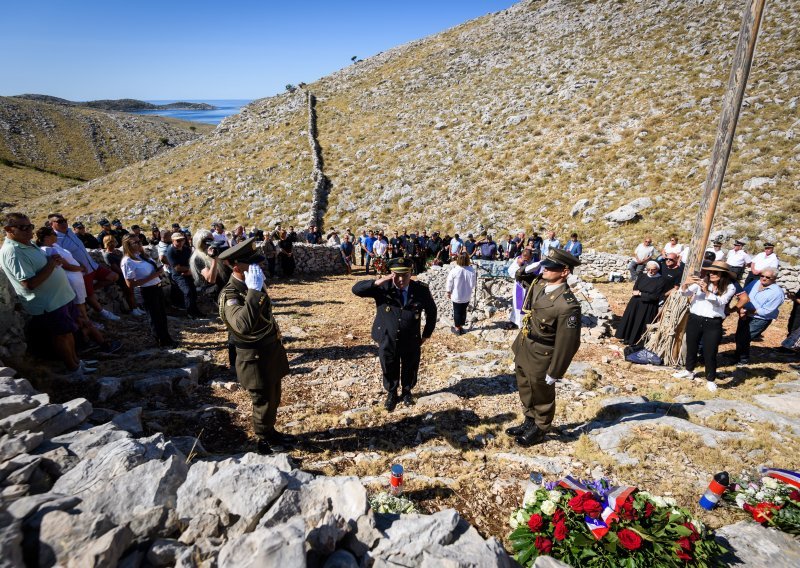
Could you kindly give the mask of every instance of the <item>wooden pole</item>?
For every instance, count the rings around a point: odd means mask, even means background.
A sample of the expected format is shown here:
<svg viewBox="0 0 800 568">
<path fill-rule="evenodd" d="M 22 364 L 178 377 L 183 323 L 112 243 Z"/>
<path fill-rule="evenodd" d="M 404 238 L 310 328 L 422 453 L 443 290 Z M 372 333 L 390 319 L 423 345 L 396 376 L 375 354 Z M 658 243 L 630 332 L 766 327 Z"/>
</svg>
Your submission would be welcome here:
<svg viewBox="0 0 800 568">
<path fill-rule="evenodd" d="M 700 269 L 711 230 L 734 137 L 743 98 L 752 63 L 759 29 L 766 0 L 747 0 L 728 85 L 722 104 L 721 114 L 704 189 L 704 194 L 699 208 L 691 241 L 688 261 L 683 274 L 683 280 Z M 665 364 L 678 364 L 680 357 L 680 348 L 687 310 L 686 300 L 676 293 L 672 293 L 663 307 L 658 326 L 647 333 L 644 346 L 663 357 Z"/>
</svg>

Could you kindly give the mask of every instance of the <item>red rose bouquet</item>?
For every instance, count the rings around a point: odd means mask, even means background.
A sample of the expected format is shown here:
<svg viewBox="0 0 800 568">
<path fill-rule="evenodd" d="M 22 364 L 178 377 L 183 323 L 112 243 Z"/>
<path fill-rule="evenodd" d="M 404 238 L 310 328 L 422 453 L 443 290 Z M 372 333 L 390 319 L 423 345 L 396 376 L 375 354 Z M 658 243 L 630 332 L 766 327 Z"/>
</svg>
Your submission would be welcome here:
<svg viewBox="0 0 800 568">
<path fill-rule="evenodd" d="M 569 477 L 528 492 L 522 507 L 511 514 L 510 523 L 513 530 L 510 537 L 516 560 L 523 566 L 531 566 L 539 555 L 549 555 L 576 567 L 654 567 L 713 566 L 716 558 L 726 550 L 713 540 L 713 534 L 687 511 L 678 507 L 673 499 L 654 496 L 632 487 L 614 487 L 606 480 L 583 482 Z"/>
<path fill-rule="evenodd" d="M 723 494 L 723 499 L 736 505 L 752 516 L 753 520 L 765 526 L 773 527 L 793 535 L 800 535 L 800 474 L 794 471 L 769 468 L 762 468 L 760 477 L 744 473 L 732 483 L 728 491 Z"/>
</svg>

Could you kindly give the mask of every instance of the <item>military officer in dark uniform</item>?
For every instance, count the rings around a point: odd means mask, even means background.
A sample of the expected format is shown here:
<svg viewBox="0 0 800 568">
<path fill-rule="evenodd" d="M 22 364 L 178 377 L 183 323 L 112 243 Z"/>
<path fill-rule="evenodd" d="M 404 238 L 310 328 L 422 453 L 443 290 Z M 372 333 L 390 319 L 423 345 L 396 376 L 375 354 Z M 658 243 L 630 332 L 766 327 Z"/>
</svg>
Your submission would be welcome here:
<svg viewBox="0 0 800 568">
<path fill-rule="evenodd" d="M 552 423 L 555 412 L 555 382 L 562 378 L 580 345 L 581 312 L 579 303 L 568 287 L 567 278 L 580 261 L 573 255 L 561 249 L 551 249 L 545 259 L 540 263 L 541 275 L 537 278 L 534 273 L 521 270 L 517 272 L 516 279 L 528 287 L 523 306 L 523 325 L 512 347 L 515 358 L 516 379 L 525 417 L 523 423 L 505 430 L 520 446 L 529 446 L 541 442 Z"/>
<path fill-rule="evenodd" d="M 258 441 L 258 453 L 271 454 L 273 446 L 290 446 L 295 442 L 294 437 L 277 432 L 275 428 L 276 417 L 281 395 L 281 379 L 289 373 L 288 359 L 264 284 L 264 275 L 258 263 L 263 262 L 265 257 L 257 250 L 255 238 L 250 238 L 237 245 L 222 252 L 218 258 L 231 266 L 232 274 L 228 282 L 221 291 L 218 299 L 220 316 L 228 329 L 231 342 L 235 345 L 236 353 L 235 369 L 239 382 L 250 394 L 253 406 L 253 428 Z"/>
<path fill-rule="evenodd" d="M 351 290 L 356 296 L 375 299 L 377 310 L 371 333 L 372 339 L 378 343 L 384 388 L 388 391 L 385 407 L 390 412 L 394 410 L 398 401 L 397 388 L 402 387 L 401 400 L 407 407 L 415 404 L 411 392 L 416 384 L 422 345 L 433 333 L 437 317 L 437 309 L 427 285 L 411 279 L 412 261 L 409 257 L 393 258 L 389 263 L 390 275 L 374 280 L 364 280 L 356 283 Z M 422 312 L 425 316 L 425 326 L 420 334 Z"/>
</svg>

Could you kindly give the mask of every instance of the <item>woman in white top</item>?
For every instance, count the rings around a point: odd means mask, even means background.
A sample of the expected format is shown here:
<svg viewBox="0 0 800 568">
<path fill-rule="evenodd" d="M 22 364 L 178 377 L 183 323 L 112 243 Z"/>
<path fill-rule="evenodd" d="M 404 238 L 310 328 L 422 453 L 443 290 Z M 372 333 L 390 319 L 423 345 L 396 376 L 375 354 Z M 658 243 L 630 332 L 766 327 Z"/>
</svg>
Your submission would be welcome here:
<svg viewBox="0 0 800 568">
<path fill-rule="evenodd" d="M 160 347 L 174 348 L 178 345 L 170 336 L 167 320 L 165 299 L 160 286 L 163 267 L 157 267 L 154 261 L 144 254 L 142 246 L 137 239 L 127 235 L 122 238 L 123 257 L 120 264 L 120 268 L 128 286 L 132 289 L 139 288 L 142 296 L 145 310 L 149 317 L 151 329 Z"/>
<path fill-rule="evenodd" d="M 462 250 L 457 256 L 456 265 L 452 268 L 447 277 L 446 284 L 446 289 L 447 295 L 453 302 L 454 325 L 451 329 L 452 332 L 459 335 L 464 333 L 463 327 L 466 321 L 467 307 L 477 283 L 477 276 L 474 267 L 470 266 L 470 259 L 468 253 Z"/>
<path fill-rule="evenodd" d="M 681 286 L 681 294 L 690 298 L 690 312 L 686 330 L 686 370 L 675 374 L 674 377 L 694 379 L 699 345 L 702 339 L 704 361 L 706 372 L 707 387 L 711 392 L 718 390 L 715 382 L 716 376 L 718 348 L 723 334 L 722 324 L 726 315 L 726 309 L 735 294 L 735 288 L 732 282 L 735 277 L 728 264 L 721 261 L 715 261 L 709 266 L 703 269 L 700 277 L 692 275 Z"/>
</svg>

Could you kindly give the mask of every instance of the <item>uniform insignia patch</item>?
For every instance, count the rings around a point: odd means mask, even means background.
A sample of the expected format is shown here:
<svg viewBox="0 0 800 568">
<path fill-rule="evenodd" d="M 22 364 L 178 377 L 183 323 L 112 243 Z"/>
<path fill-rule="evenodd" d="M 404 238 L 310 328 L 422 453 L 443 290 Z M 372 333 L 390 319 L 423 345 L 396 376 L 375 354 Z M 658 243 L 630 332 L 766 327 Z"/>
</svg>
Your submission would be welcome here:
<svg viewBox="0 0 800 568">
<path fill-rule="evenodd" d="M 579 324 L 579 319 L 577 315 L 570 315 L 567 321 L 567 327 L 570 328 L 577 328 Z"/>
<path fill-rule="evenodd" d="M 237 298 L 231 298 L 226 301 L 226 305 L 231 306 L 237 305 L 241 305 L 240 300 Z"/>
</svg>

